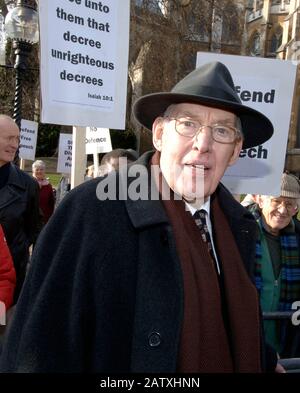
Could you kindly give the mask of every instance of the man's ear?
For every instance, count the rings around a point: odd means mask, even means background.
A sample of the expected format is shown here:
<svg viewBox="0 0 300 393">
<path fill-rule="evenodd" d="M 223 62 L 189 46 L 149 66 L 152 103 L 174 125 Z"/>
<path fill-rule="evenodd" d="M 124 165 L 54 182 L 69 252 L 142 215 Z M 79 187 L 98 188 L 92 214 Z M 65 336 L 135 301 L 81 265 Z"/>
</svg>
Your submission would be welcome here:
<svg viewBox="0 0 300 393">
<path fill-rule="evenodd" d="M 292 215 L 293 216 L 297 215 L 298 211 L 299 211 L 299 207 L 297 207 Z"/>
<path fill-rule="evenodd" d="M 157 117 L 154 122 L 152 128 L 152 135 L 153 133 L 152 141 L 153 139 L 153 144 L 156 150 L 161 151 L 162 143 L 162 137 L 164 129 L 164 121 L 162 117 Z"/>
<path fill-rule="evenodd" d="M 229 161 L 228 166 L 231 166 L 238 160 L 240 152 L 242 148 L 243 141 L 242 139 L 237 142 L 236 143 L 231 157 Z"/>
</svg>

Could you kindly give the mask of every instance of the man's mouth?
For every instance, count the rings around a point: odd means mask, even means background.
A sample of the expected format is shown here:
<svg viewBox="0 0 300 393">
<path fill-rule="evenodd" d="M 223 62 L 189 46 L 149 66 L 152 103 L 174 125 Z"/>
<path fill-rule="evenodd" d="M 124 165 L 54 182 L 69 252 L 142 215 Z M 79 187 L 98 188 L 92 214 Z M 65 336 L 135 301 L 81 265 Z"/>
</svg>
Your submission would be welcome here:
<svg viewBox="0 0 300 393">
<path fill-rule="evenodd" d="M 275 215 L 277 216 L 274 216 L 277 221 L 281 221 L 286 220 L 287 216 L 279 215 Z"/>
<path fill-rule="evenodd" d="M 204 170 L 205 171 L 211 168 L 209 168 L 209 167 L 203 164 L 188 163 L 190 164 L 185 164 L 186 166 L 200 170 Z"/>
</svg>

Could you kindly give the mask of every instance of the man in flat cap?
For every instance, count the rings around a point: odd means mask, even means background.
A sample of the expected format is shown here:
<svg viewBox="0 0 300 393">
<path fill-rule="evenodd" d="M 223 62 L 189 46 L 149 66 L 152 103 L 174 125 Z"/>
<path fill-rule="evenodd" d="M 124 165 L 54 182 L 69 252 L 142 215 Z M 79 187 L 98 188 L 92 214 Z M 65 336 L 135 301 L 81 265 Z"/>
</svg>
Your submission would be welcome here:
<svg viewBox="0 0 300 393">
<path fill-rule="evenodd" d="M 298 178 L 292 174 L 282 173 L 280 194 L 271 196 L 261 195 L 256 196 L 259 212 L 257 220 L 259 228 L 259 234 L 256 247 L 255 281 L 259 292 L 262 312 L 285 312 L 293 313 L 295 310 L 294 306 L 300 299 L 300 224 L 296 217 L 299 210 L 300 196 L 300 183 Z M 300 326 L 293 323 L 293 317 L 282 320 L 265 320 L 264 323 L 266 340 L 278 353 L 282 357 L 300 357 Z"/>
<path fill-rule="evenodd" d="M 36 246 L 29 275 L 22 294 L 1 360 L 1 370 L 8 372 L 201 372 L 205 373 L 260 372 L 275 368 L 275 364 L 267 363 L 257 291 L 249 276 L 254 264 L 256 223 L 253 217 L 237 202 L 220 182 L 227 167 L 235 163 L 242 147 L 247 148 L 264 143 L 273 135 L 272 123 L 262 114 L 243 105 L 236 93 L 230 72 L 222 63 L 214 62 L 205 65 L 190 73 L 169 92 L 151 94 L 140 98 L 133 107 L 136 119 L 145 127 L 152 130 L 155 152 L 148 152 L 128 168 L 128 177 L 122 169 L 119 173 L 112 172 L 106 177 L 92 180 L 72 191 L 63 201 Z M 103 184 L 115 186 L 115 194 L 106 199 Z"/>
</svg>

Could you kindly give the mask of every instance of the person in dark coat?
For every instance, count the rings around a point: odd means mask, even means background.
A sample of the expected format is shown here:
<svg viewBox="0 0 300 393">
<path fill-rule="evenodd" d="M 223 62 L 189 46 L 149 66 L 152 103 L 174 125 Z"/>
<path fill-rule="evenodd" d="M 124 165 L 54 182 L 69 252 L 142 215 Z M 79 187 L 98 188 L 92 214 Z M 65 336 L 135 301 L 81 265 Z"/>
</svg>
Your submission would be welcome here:
<svg viewBox="0 0 300 393">
<path fill-rule="evenodd" d="M 141 372 L 146 373 L 173 372 L 261 372 L 275 369 L 276 359 L 265 345 L 257 291 L 250 275 L 255 257 L 256 222 L 220 182 L 226 168 L 238 159 L 240 150 L 261 144 L 270 138 L 273 132 L 273 125 L 264 115 L 243 105 L 236 93 L 230 72 L 222 63 L 214 62 L 205 65 L 190 73 L 169 92 L 152 94 L 140 98 L 134 105 L 134 115 L 142 125 L 153 131 L 154 152 L 147 152 L 127 168 L 122 167 L 118 173 L 112 171 L 105 177 L 92 180 L 71 191 L 64 199 L 38 240 L 28 277 L 13 320 L 1 359 L 0 370 L 4 372 Z"/>
<path fill-rule="evenodd" d="M 16 287 L 14 295 L 14 302 L 16 302 L 22 287 L 25 277 L 27 265 L 29 258 L 29 248 L 35 241 L 41 228 L 41 219 L 39 209 L 39 192 L 37 182 L 26 173 L 12 163 L 19 144 L 20 136 L 19 128 L 11 118 L 5 115 L 0 115 L 0 220 L 13 260 L 16 273 Z"/>
</svg>

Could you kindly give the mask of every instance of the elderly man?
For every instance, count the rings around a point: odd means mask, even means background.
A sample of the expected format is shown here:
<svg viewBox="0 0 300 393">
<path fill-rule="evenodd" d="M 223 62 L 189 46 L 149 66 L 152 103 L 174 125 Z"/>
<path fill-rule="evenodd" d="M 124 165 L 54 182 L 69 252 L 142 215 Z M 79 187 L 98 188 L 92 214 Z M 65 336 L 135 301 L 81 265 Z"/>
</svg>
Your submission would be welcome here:
<svg viewBox="0 0 300 393">
<path fill-rule="evenodd" d="M 267 370 L 266 353 L 263 341 L 257 291 L 247 273 L 254 263 L 256 222 L 219 182 L 227 167 L 238 159 L 240 150 L 263 143 L 270 138 L 273 132 L 272 124 L 264 115 L 243 105 L 236 93 L 230 73 L 222 63 L 214 62 L 199 68 L 189 74 L 175 86 L 171 92 L 151 94 L 140 98 L 134 105 L 135 116 L 142 125 L 153 130 L 153 141 L 156 151 L 147 153 L 128 168 L 128 177 L 122 169 L 117 179 L 114 171 L 105 178 L 91 180 L 73 191 L 65 198 L 37 244 L 29 277 L 21 298 L 1 361 L 1 371 L 38 372 L 259 372 Z M 103 184 L 111 186 L 113 182 L 118 196 L 105 201 Z M 135 198 L 139 190 L 143 190 L 143 198 Z"/>
<path fill-rule="evenodd" d="M 294 219 L 299 209 L 300 193 L 300 184 L 298 178 L 291 174 L 283 173 L 281 183 L 281 191 L 279 196 L 258 196 L 257 200 L 262 216 L 258 219 L 259 229 L 259 238 L 257 242 L 257 260 L 255 273 L 256 279 L 256 285 L 260 294 L 261 307 L 264 312 L 281 311 L 293 311 L 292 304 L 300 299 L 300 261 L 299 246 L 300 224 L 298 220 Z M 293 357 L 300 356 L 300 337 L 299 326 L 293 326 L 291 320 L 280 321 L 266 320 L 264 323 L 267 342 L 275 348 L 279 354 L 285 357 Z"/>
<path fill-rule="evenodd" d="M 38 183 L 27 174 L 12 163 L 19 144 L 20 136 L 19 129 L 13 119 L 5 115 L 0 115 L 0 220 L 13 260 L 16 272 L 16 277 L 15 302 L 17 300 L 25 278 L 27 264 L 29 259 L 29 247 L 36 239 L 41 226 L 40 221 Z"/>
</svg>

